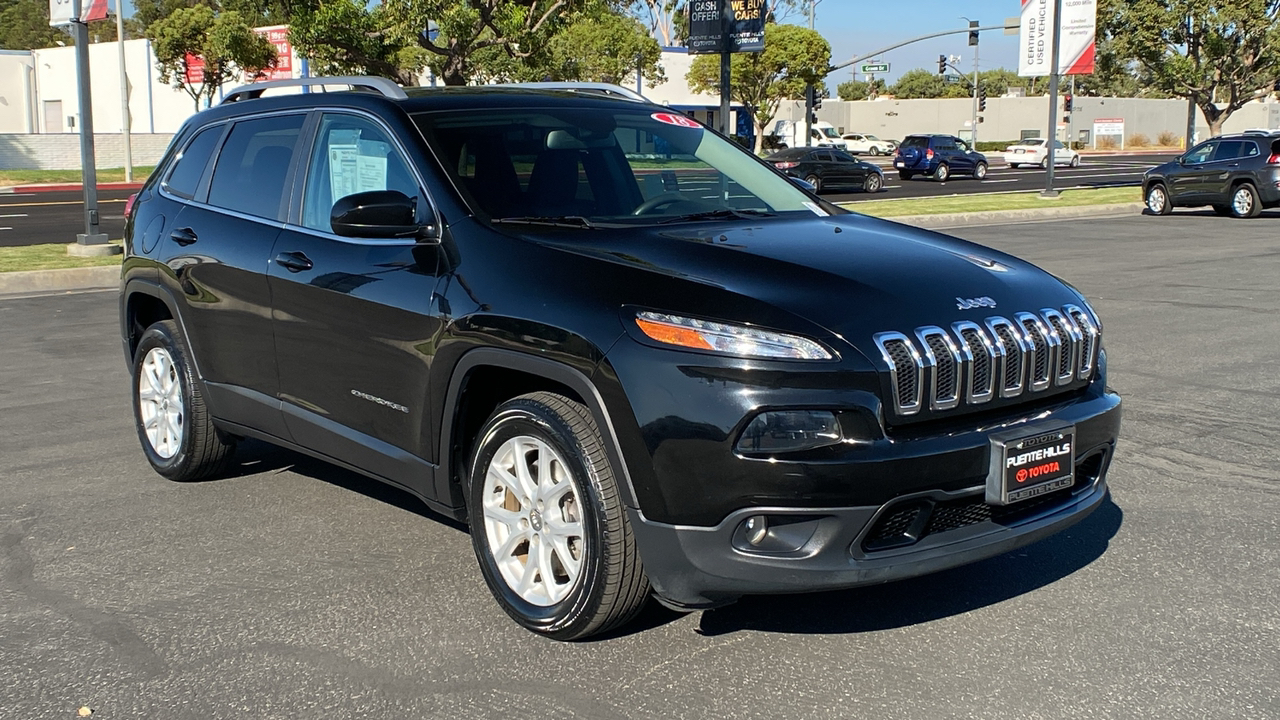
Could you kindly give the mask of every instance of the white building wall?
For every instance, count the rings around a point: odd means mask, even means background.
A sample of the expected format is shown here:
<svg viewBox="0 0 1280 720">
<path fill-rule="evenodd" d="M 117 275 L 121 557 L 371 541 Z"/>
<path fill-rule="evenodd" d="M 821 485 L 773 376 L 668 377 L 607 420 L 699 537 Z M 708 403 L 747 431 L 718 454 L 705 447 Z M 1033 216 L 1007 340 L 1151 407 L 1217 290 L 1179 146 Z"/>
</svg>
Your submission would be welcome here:
<svg viewBox="0 0 1280 720">
<path fill-rule="evenodd" d="M 34 71 L 31 51 L 14 51 L 0 50 L 0 133 L 20 133 L 35 132 L 34 99 Z"/>
</svg>

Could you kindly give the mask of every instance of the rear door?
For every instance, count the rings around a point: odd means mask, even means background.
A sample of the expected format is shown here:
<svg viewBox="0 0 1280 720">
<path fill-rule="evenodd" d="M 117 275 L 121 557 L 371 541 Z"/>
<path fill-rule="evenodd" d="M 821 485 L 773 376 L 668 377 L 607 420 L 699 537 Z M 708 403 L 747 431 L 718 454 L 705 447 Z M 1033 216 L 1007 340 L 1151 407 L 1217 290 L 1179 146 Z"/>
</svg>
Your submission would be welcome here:
<svg viewBox="0 0 1280 720">
<path fill-rule="evenodd" d="M 1256 158 L 1260 151 L 1253 140 L 1221 140 L 1201 179 L 1203 184 L 1200 190 L 1204 195 L 1204 202 L 1224 205 L 1230 203 L 1230 189 L 1233 182 L 1240 174 L 1242 165 L 1251 157 Z"/>
<path fill-rule="evenodd" d="M 284 437 L 277 401 L 278 379 L 270 314 L 271 304 L 266 272 L 271 250 L 283 224 L 294 155 L 307 114 L 296 112 L 242 119 L 218 127 L 219 149 L 213 166 L 190 195 L 171 226 L 162 251 L 169 275 L 165 280 L 183 301 L 184 324 L 200 373 L 206 383 L 211 408 L 217 417 Z M 161 190 L 174 195 L 191 189 L 178 187 L 172 174 Z M 195 137 L 191 143 L 204 142 L 203 133 Z"/>
<path fill-rule="evenodd" d="M 436 493 L 423 460 L 430 435 L 427 380 L 440 324 L 432 303 L 439 248 L 417 244 L 413 238 L 354 238 L 335 235 L 329 221 L 334 203 L 347 195 L 376 190 L 396 190 L 416 199 L 421 222 L 434 218 L 429 200 L 393 131 L 381 121 L 363 113 L 332 111 L 317 114 L 315 135 L 300 165 L 298 199 L 268 264 L 273 303 L 272 315 L 280 374 L 279 396 L 289 433 L 296 443 L 410 487 L 432 498 Z"/>
</svg>

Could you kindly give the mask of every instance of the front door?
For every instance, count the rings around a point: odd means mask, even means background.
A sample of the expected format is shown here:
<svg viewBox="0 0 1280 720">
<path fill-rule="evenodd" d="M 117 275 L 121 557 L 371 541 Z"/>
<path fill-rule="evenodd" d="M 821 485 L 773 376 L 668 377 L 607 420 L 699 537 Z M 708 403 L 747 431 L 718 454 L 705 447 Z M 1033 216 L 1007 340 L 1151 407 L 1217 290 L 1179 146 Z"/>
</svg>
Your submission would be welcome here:
<svg viewBox="0 0 1280 720">
<path fill-rule="evenodd" d="M 354 239 L 333 234 L 329 215 L 335 201 L 358 192 L 395 189 L 418 200 L 420 219 L 425 221 L 431 211 L 420 183 L 387 128 L 363 115 L 334 112 L 321 114 L 308 156 L 300 206 L 277 242 L 269 270 L 282 405 L 288 428 L 294 442 L 435 497 L 430 473 L 421 468 L 429 448 L 428 376 L 439 326 L 432 304 L 438 248 L 416 244 L 412 239 Z"/>
<path fill-rule="evenodd" d="M 1215 170 L 1210 166 L 1220 141 L 1214 140 L 1198 146 L 1185 155 L 1179 167 L 1169 174 L 1170 196 L 1175 204 L 1193 205 L 1204 201 L 1205 188 L 1208 183 L 1207 176 Z"/>
</svg>

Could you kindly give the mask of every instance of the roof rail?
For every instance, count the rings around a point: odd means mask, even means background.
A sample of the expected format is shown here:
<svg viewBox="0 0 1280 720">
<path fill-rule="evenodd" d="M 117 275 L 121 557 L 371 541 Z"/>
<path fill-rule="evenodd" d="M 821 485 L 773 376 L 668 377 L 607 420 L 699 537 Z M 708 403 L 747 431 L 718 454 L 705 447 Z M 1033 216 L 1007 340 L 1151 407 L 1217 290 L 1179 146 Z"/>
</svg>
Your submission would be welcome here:
<svg viewBox="0 0 1280 720">
<path fill-rule="evenodd" d="M 255 83 L 241 86 L 234 89 L 225 96 L 221 104 L 259 98 L 265 90 L 288 87 L 313 87 L 348 86 L 352 91 L 375 92 L 391 99 L 402 100 L 408 98 L 404 89 L 387 78 L 359 76 L 338 76 L 336 77 L 317 77 L 297 78 Z"/>
<path fill-rule="evenodd" d="M 596 82 L 528 82 L 524 83 L 506 83 L 497 85 L 501 87 L 507 87 L 550 90 L 557 90 L 609 96 L 639 102 L 650 102 L 647 98 L 635 91 L 615 84 Z"/>
</svg>

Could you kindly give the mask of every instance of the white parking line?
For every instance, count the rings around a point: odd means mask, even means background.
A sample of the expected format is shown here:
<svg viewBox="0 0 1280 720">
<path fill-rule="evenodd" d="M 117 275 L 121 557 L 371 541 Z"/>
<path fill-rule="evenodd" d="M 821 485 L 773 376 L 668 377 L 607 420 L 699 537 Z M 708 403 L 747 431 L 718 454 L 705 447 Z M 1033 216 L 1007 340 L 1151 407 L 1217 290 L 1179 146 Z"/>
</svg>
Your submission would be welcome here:
<svg viewBox="0 0 1280 720">
<path fill-rule="evenodd" d="M 23 218 L 28 217 L 28 214 L 1 214 L 0 218 Z"/>
</svg>

